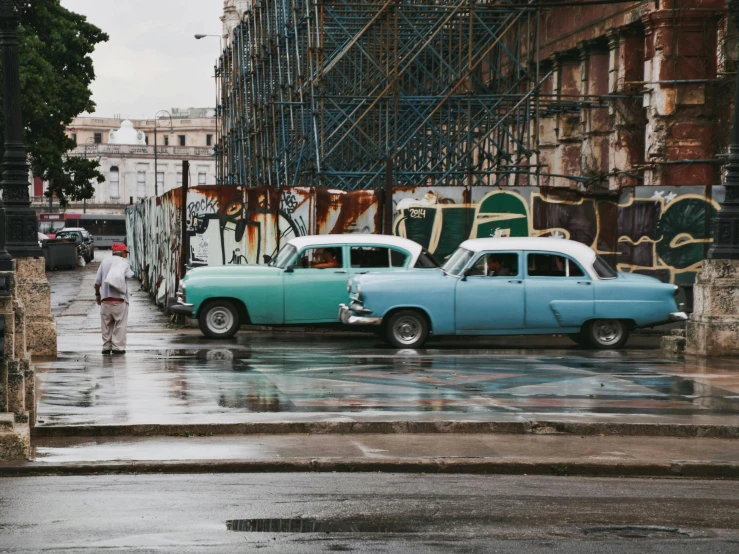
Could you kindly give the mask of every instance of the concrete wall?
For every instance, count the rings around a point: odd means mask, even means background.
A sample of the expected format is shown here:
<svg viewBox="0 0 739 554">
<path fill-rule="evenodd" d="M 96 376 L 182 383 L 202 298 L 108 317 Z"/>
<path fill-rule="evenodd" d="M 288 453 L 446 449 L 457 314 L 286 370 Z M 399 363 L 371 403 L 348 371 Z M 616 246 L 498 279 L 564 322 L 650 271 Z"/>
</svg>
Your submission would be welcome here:
<svg viewBox="0 0 739 554">
<path fill-rule="evenodd" d="M 484 188 L 453 187 L 397 189 L 393 198 L 394 208 L 393 233 L 419 242 L 442 260 L 467 238 L 495 236 L 553 236 L 573 239 L 591 246 L 621 270 L 652 275 L 664 281 L 691 285 L 712 240 L 713 220 L 724 196 L 723 186 L 708 187 L 635 187 L 623 189 L 619 197 L 585 197 L 569 191 L 528 187 Z M 324 189 L 290 188 L 278 193 L 275 189 L 217 186 L 191 188 L 187 197 L 186 220 L 189 248 L 188 262 L 194 265 L 252 264 L 262 263 L 264 254 L 273 255 L 289 238 L 312 234 L 382 232 L 382 208 L 380 195 L 373 191 L 343 192 Z M 162 306 L 176 291 L 181 251 L 181 192 L 175 189 L 156 199 L 148 199 L 127 209 L 128 243 L 132 249 L 132 268 Z"/>
</svg>

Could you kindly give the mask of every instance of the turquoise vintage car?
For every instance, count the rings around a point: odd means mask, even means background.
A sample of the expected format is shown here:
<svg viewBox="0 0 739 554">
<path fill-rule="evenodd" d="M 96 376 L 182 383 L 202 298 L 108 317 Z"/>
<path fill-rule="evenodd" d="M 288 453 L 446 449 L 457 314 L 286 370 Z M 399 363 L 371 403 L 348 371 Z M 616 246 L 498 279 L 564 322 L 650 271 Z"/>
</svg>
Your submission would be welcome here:
<svg viewBox="0 0 739 554">
<path fill-rule="evenodd" d="M 338 304 L 347 299 L 347 280 L 357 274 L 381 270 L 386 271 L 413 268 L 434 268 L 439 266 L 416 242 L 394 236 L 347 234 L 299 237 L 288 241 L 268 265 L 235 265 L 203 267 L 190 270 L 181 282 L 177 296 L 177 303 L 169 308 L 170 312 L 197 318 L 203 335 L 213 338 L 231 338 L 242 324 L 278 326 L 287 325 L 337 324 L 336 317 Z"/>
<path fill-rule="evenodd" d="M 346 325 L 377 325 L 388 342 L 399 348 L 421 347 L 430 335 L 496 335 L 565 333 L 578 343 L 599 348 L 617 348 L 624 345 L 632 329 L 687 319 L 687 315 L 678 309 L 676 298 L 678 287 L 647 276 L 616 272 L 589 247 L 574 241 L 552 238 L 490 238 L 469 240 L 463 243 L 440 269 L 428 272 L 408 271 L 357 276 L 351 284 L 349 305 L 340 305 L 339 320 Z"/>
</svg>

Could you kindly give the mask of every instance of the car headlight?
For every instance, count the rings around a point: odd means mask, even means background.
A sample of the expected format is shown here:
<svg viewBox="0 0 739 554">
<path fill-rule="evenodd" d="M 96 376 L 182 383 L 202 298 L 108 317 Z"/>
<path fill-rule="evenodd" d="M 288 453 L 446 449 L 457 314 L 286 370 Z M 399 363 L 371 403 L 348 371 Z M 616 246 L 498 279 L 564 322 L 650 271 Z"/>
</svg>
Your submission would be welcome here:
<svg viewBox="0 0 739 554">
<path fill-rule="evenodd" d="M 362 291 L 361 284 L 358 284 L 356 288 L 357 299 L 361 300 L 362 298 Z"/>
<path fill-rule="evenodd" d="M 347 293 L 349 293 L 351 292 L 352 284 L 352 280 L 350 277 L 347 282 Z"/>
</svg>

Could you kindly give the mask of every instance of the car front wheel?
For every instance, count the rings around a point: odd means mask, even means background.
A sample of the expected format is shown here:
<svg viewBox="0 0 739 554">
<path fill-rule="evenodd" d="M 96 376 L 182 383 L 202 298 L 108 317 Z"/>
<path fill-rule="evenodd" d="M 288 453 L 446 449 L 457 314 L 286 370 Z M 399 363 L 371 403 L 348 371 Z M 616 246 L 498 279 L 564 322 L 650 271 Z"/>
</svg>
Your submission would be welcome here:
<svg viewBox="0 0 739 554">
<path fill-rule="evenodd" d="M 199 321 L 199 325 L 202 333 L 209 338 L 222 339 L 227 339 L 233 337 L 240 327 L 240 319 L 238 311 L 232 302 L 224 300 L 210 302 L 200 310 Z"/>
<path fill-rule="evenodd" d="M 401 310 L 390 317 L 385 327 L 385 333 L 387 341 L 392 345 L 398 348 L 413 348 L 420 347 L 424 344 L 428 337 L 429 331 L 429 325 L 424 315 L 417 311 L 413 310 Z"/>
<path fill-rule="evenodd" d="M 592 346 L 599 349 L 615 349 L 623 347 L 627 340 L 629 335 L 629 329 L 625 321 L 614 319 L 599 319 L 587 323 L 584 330 L 584 335 Z"/>
</svg>

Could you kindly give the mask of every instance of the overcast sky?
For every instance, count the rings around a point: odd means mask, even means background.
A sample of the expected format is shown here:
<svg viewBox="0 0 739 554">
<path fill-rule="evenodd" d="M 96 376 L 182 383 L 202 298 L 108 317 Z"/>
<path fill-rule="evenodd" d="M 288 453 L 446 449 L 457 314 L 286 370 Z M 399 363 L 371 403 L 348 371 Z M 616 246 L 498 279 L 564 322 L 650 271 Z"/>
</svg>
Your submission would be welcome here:
<svg viewBox="0 0 739 554">
<path fill-rule="evenodd" d="M 215 107 L 215 90 L 213 68 L 221 47 L 218 38 L 193 39 L 195 34 L 220 34 L 223 0 L 60 0 L 63 6 L 86 17 L 110 36 L 109 42 L 98 46 L 93 56 L 97 80 L 92 84 L 93 98 L 97 105 L 95 115 L 111 117 L 116 113 L 128 118 L 152 118 L 159 109 L 198 107 Z"/>
</svg>

